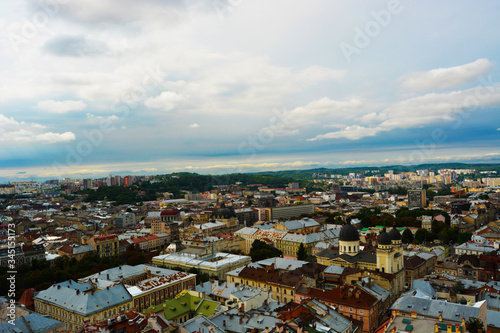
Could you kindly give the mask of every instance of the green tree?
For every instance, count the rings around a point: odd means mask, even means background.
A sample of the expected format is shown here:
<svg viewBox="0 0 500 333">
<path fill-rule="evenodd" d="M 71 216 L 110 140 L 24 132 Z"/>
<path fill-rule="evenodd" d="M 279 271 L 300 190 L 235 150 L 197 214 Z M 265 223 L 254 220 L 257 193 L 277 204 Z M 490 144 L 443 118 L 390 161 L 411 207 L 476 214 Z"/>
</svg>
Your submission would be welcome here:
<svg viewBox="0 0 500 333">
<path fill-rule="evenodd" d="M 406 244 L 409 244 L 413 242 L 414 238 L 414 236 L 410 229 L 407 228 L 403 231 L 402 236 L 402 242 Z"/>
<path fill-rule="evenodd" d="M 465 286 L 464 285 L 461 281 L 459 281 L 452 286 L 452 291 L 456 294 L 464 294 L 466 290 Z"/>
<path fill-rule="evenodd" d="M 297 254 L 297 260 L 306 260 L 307 256 L 308 256 L 307 251 L 303 243 L 301 243 L 298 249 Z"/>
<path fill-rule="evenodd" d="M 481 330 L 484 332 L 484 325 L 482 321 L 478 318 L 476 317 L 472 317 L 467 320 L 466 323 L 466 328 L 468 332 L 473 333 L 478 333 L 480 329 Z"/>
<path fill-rule="evenodd" d="M 252 261 L 259 261 L 264 259 L 276 257 L 280 257 L 283 253 L 282 251 L 270 245 L 263 241 L 257 240 L 255 240 L 252 244 L 251 250 L 250 251 L 250 255 L 252 259 Z"/>
</svg>

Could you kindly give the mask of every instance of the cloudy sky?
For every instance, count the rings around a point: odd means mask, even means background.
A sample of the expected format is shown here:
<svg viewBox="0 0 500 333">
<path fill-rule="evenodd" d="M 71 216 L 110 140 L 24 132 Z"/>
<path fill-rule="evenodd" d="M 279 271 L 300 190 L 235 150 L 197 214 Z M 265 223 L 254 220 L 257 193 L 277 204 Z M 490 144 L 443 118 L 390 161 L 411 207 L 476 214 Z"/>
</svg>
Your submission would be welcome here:
<svg viewBox="0 0 500 333">
<path fill-rule="evenodd" d="M 156 0 L 17 0 L 0 4 L 0 180 L 41 177 L 94 177 L 111 174 L 155 174 L 183 170 L 205 173 L 225 173 L 246 171 L 365 165 L 416 164 L 424 162 L 459 161 L 500 162 L 500 37 L 500 1 L 364 1 Z"/>
</svg>

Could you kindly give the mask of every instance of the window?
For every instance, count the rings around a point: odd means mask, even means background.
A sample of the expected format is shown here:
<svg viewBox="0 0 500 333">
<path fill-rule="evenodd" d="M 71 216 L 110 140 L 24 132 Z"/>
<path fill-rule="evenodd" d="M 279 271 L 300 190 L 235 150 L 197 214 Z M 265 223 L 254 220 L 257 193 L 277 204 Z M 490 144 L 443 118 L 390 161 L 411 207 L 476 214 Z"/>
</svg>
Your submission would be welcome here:
<svg viewBox="0 0 500 333">
<path fill-rule="evenodd" d="M 363 310 L 362 309 L 359 311 L 360 315 L 363 315 Z"/>
<path fill-rule="evenodd" d="M 349 311 L 352 313 L 353 312 L 353 308 L 351 307 Z"/>
<path fill-rule="evenodd" d="M 340 310 L 343 310 L 343 306 L 341 304 L 339 307 Z"/>
</svg>

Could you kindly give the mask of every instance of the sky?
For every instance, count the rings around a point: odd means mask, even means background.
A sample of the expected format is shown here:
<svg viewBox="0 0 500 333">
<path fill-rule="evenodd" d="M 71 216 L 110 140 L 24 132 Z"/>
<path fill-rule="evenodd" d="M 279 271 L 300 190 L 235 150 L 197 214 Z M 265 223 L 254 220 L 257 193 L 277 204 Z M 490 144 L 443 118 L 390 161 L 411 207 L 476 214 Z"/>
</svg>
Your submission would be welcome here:
<svg viewBox="0 0 500 333">
<path fill-rule="evenodd" d="M 272 170 L 446 162 L 500 162 L 500 19 L 500 1 L 408 1 L 188 0 L 18 0 L 0 3 L 0 182 L 50 178 L 95 178 L 108 175 L 159 174 L 181 171 L 218 174 Z"/>
</svg>

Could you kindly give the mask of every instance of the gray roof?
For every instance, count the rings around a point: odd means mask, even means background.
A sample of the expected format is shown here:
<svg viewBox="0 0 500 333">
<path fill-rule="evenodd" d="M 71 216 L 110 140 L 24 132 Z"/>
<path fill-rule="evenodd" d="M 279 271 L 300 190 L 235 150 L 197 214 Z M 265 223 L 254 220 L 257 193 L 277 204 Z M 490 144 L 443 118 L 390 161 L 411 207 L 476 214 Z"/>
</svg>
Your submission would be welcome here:
<svg viewBox="0 0 500 333">
<path fill-rule="evenodd" d="M 313 243 L 326 240 L 333 239 L 337 237 L 337 235 L 331 231 L 327 230 L 327 231 L 320 232 L 307 234 L 297 234 L 289 232 L 282 239 L 283 241 L 287 241 L 298 242 L 305 244 Z"/>
<path fill-rule="evenodd" d="M 340 333 L 349 331 L 353 324 L 347 319 L 345 317 L 338 313 L 328 306 L 314 299 L 306 303 L 307 307 L 311 308 L 316 315 L 316 319 L 321 325 L 331 329 L 335 332 L 339 332 Z M 318 326 L 318 323 L 315 324 Z"/>
<path fill-rule="evenodd" d="M 344 260 L 350 263 L 363 262 L 372 263 L 376 263 L 376 254 L 372 252 L 361 251 L 353 256 L 346 254 L 339 254 L 339 252 L 334 250 L 327 249 L 320 252 L 315 256 L 320 257 L 325 257 L 331 259 L 339 258 Z"/>
<path fill-rule="evenodd" d="M 140 275 L 145 273 L 145 268 L 151 271 L 153 275 L 160 276 L 166 276 L 173 275 L 179 272 L 177 271 L 141 264 L 134 266 L 124 265 L 108 269 L 91 275 L 81 279 L 78 281 L 88 281 L 88 279 L 98 279 L 111 281 L 116 282 L 132 277 Z"/>
<path fill-rule="evenodd" d="M 493 310 L 500 311 L 500 295 L 498 294 L 486 292 L 483 299 L 487 301 L 487 305 L 488 309 Z M 498 312 L 498 316 L 500 317 L 500 312 Z"/>
<path fill-rule="evenodd" d="M 67 326 L 63 323 L 54 319 L 35 313 L 31 313 L 31 314 L 15 319 L 13 325 L 7 322 L 0 323 L 0 332 L 4 333 L 41 332 L 55 331 L 56 329 Z"/>
<path fill-rule="evenodd" d="M 181 327 L 188 332 L 197 332 L 199 331 L 203 332 L 224 333 L 225 331 L 220 327 L 212 321 L 200 314 L 184 323 Z"/>
<path fill-rule="evenodd" d="M 491 310 L 487 310 L 487 325 L 490 326 L 500 328 L 500 316 L 498 311 Z"/>
<path fill-rule="evenodd" d="M 308 218 L 303 218 L 305 219 L 297 220 L 293 220 L 282 222 L 287 229 L 290 230 L 295 230 L 303 228 L 318 226 L 320 225 L 318 222 L 312 219 Z"/>
<path fill-rule="evenodd" d="M 53 285 L 47 289 L 38 293 L 34 298 L 42 302 L 57 306 L 71 312 L 80 314 L 84 316 L 99 312 L 108 308 L 114 307 L 127 302 L 132 301 L 132 297 L 124 286 L 120 284 L 109 288 L 93 292 L 84 292 L 91 289 L 89 287 L 90 283 L 78 284 L 70 280 L 68 281 Z"/>
<path fill-rule="evenodd" d="M 209 281 L 204 283 L 202 287 L 200 284 L 195 287 L 196 292 L 204 292 L 208 296 L 214 295 L 215 296 L 221 297 L 225 299 L 230 299 L 230 296 L 233 291 L 237 290 L 237 288 L 234 284 L 225 282 L 221 282 L 216 279 L 213 283 Z"/>
<path fill-rule="evenodd" d="M 441 312 L 444 320 L 456 321 L 460 321 L 463 316 L 467 320 L 472 317 L 478 317 L 480 309 L 481 302 L 476 303 L 472 306 L 463 305 L 439 300 L 426 299 L 409 295 L 401 296 L 392 306 L 391 309 L 398 309 L 405 312 L 416 311 L 418 315 L 422 315 L 427 317 L 438 318 Z"/>
<path fill-rule="evenodd" d="M 253 263 L 254 265 L 256 264 L 261 266 L 262 267 L 273 265 L 274 265 L 275 269 L 291 271 L 301 267 L 304 265 L 308 264 L 308 262 L 294 259 L 283 258 L 277 257 L 273 257 L 275 258 L 270 258 L 266 259 Z"/>
<path fill-rule="evenodd" d="M 342 274 L 345 268 L 341 266 L 333 265 L 329 265 L 323 272 L 323 273 L 336 274 Z"/>
<path fill-rule="evenodd" d="M 375 297 L 383 303 L 384 302 L 385 302 L 390 295 L 390 291 L 382 287 L 375 283 L 372 283 L 370 287 L 369 280 L 371 279 L 367 277 L 367 278 L 362 279 L 365 283 L 364 287 L 362 284 L 358 283 L 356 284 Z"/>
<path fill-rule="evenodd" d="M 436 292 L 432 286 L 429 281 L 421 280 L 413 280 L 412 285 L 412 290 L 420 290 L 431 296 L 438 296 Z"/>
<path fill-rule="evenodd" d="M 82 254 L 83 253 L 95 251 L 95 248 L 90 244 L 86 245 L 83 245 L 74 247 L 73 249 L 73 253 L 74 255 L 78 254 Z"/>
<path fill-rule="evenodd" d="M 272 315 L 261 314 L 263 313 L 249 312 L 244 315 L 246 316 L 226 312 L 224 313 L 222 312 L 211 317 L 211 321 L 220 327 L 225 331 L 231 331 L 240 333 L 244 333 L 250 330 L 255 329 L 259 331 L 263 331 L 267 327 L 273 327 L 282 321 L 278 319 Z M 240 325 L 240 318 L 242 319 L 242 323 Z"/>
</svg>

